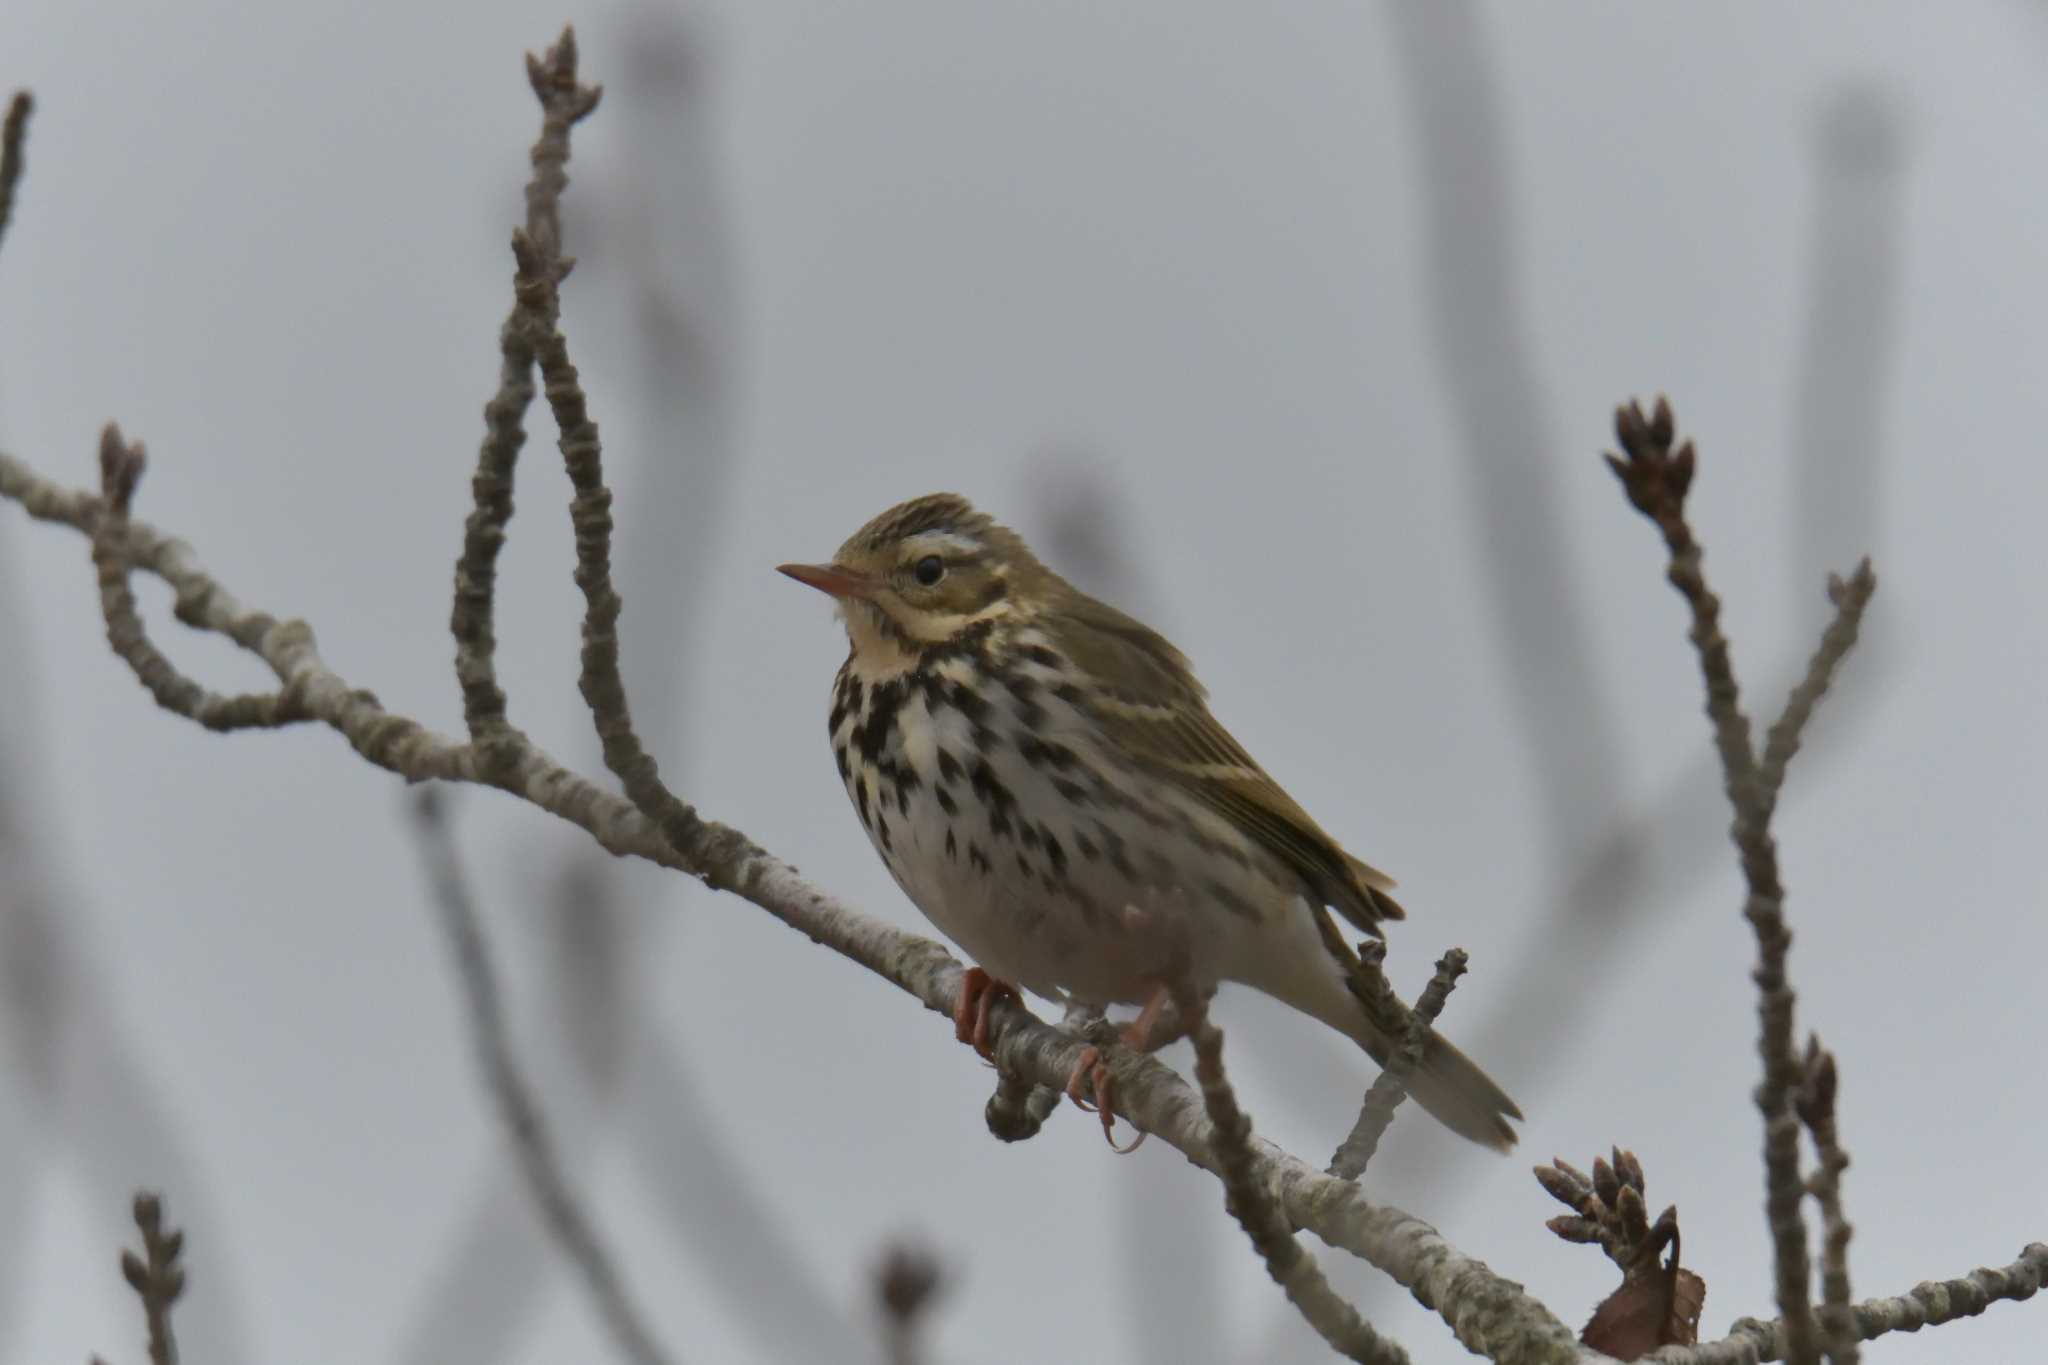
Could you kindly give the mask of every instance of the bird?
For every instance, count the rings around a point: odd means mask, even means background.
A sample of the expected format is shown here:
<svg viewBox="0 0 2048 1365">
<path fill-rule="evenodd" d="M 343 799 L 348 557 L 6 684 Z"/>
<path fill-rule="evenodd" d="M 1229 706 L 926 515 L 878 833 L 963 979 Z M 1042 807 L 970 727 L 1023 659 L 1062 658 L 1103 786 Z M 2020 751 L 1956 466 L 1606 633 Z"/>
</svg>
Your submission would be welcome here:
<svg viewBox="0 0 2048 1365">
<path fill-rule="evenodd" d="M 987 1056 L 990 1004 L 1021 989 L 1072 1007 L 1143 1006 L 1124 1041 L 1145 1048 L 1174 980 L 1207 994 L 1227 980 L 1261 991 L 1351 1038 L 1384 1068 L 1405 1036 L 1408 1012 L 1389 992 L 1363 989 L 1358 958 L 1333 917 L 1378 940 L 1383 922 L 1405 918 L 1388 876 L 1344 851 L 1214 717 L 1188 659 L 1156 630 L 1078 589 L 1040 561 L 1019 535 L 951 492 L 903 501 L 864 524 L 827 563 L 784 563 L 778 571 L 833 597 L 851 648 L 834 681 L 827 725 L 839 775 L 873 846 L 908 899 L 971 959 L 954 1014 L 957 1035 Z M 1478 1066 L 1432 1029 L 1407 1089 L 1426 1111 L 1458 1135 L 1505 1153 L 1521 1110 Z M 1083 1104 L 1082 1069 L 1092 1070 L 1106 1134 L 1110 1123 L 1107 1069 L 1091 1048 L 1068 1089 Z"/>
</svg>

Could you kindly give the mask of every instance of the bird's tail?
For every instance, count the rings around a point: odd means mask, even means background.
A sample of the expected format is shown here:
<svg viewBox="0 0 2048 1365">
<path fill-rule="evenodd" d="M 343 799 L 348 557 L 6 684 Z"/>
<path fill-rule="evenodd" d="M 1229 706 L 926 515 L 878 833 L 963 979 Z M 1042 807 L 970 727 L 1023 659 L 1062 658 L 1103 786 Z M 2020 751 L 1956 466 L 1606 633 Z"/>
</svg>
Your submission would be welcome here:
<svg viewBox="0 0 2048 1365">
<path fill-rule="evenodd" d="M 1516 1143 L 1517 1135 L 1509 1120 L 1523 1117 L 1516 1103 L 1475 1063 L 1434 1029 L 1427 1036 L 1420 1066 L 1408 1077 L 1407 1092 L 1429 1113 L 1455 1133 L 1505 1154 Z M 1360 1027 L 1351 1032 L 1380 1066 L 1386 1066 L 1399 1046 L 1399 1033 L 1384 1030 L 1361 1013 Z"/>
<path fill-rule="evenodd" d="M 1420 1064 L 1408 1079 L 1407 1092 L 1429 1113 L 1455 1133 L 1505 1154 L 1518 1138 L 1509 1121 L 1523 1119 L 1517 1104 L 1473 1061 L 1432 1028 L 1426 1039 Z M 1363 976 L 1364 969 L 1325 911 L 1316 917 L 1323 940 L 1340 971 L 1344 989 L 1318 989 L 1318 999 L 1290 1001 L 1354 1038 L 1384 1069 L 1405 1038 L 1409 1009 L 1389 992 L 1371 990 Z"/>
</svg>

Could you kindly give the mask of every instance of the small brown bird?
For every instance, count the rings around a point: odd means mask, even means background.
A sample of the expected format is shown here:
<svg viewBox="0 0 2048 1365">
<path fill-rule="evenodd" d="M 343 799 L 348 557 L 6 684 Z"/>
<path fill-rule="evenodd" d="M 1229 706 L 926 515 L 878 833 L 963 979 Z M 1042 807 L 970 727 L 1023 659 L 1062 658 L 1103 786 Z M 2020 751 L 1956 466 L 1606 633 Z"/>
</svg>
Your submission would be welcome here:
<svg viewBox="0 0 2048 1365">
<path fill-rule="evenodd" d="M 837 676 L 828 724 L 839 770 L 863 826 L 901 888 L 976 963 L 955 1013 L 959 1035 L 985 1051 L 990 998 L 1021 986 L 1055 1001 L 1148 1006 L 1129 1039 L 1143 1045 L 1169 973 L 1186 973 L 1203 990 L 1227 979 L 1254 987 L 1348 1035 L 1384 1066 L 1406 1021 L 1352 989 L 1356 960 L 1329 913 L 1376 937 L 1382 920 L 1403 918 L 1388 877 L 1343 851 L 1212 716 L 1186 658 L 1156 631 L 1073 587 L 1039 561 L 1019 537 L 951 493 L 903 502 L 862 527 L 827 565 L 781 565 L 781 572 L 836 597 L 852 648 Z M 1427 1111 L 1460 1135 L 1502 1151 L 1514 1144 L 1515 1103 L 1471 1061 L 1434 1032 L 1409 1090 Z"/>
</svg>

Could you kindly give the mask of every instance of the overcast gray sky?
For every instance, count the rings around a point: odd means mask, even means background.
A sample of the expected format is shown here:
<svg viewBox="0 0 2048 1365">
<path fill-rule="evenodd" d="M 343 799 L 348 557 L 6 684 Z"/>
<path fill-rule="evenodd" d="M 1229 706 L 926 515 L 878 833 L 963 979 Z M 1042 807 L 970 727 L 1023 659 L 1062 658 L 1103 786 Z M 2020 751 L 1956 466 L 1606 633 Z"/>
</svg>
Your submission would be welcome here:
<svg viewBox="0 0 2048 1365">
<path fill-rule="evenodd" d="M 252 604 L 312 622 L 329 662 L 397 710 L 459 730 L 445 617 L 536 112 L 519 61 L 572 19 L 607 101 L 575 142 L 566 320 L 619 479 L 628 664 L 638 706 L 680 790 L 876 914 L 921 929 L 846 808 L 824 738 L 828 687 L 845 645 L 821 602 L 770 571 L 828 551 L 882 506 L 939 487 L 964 491 L 1168 631 L 1197 663 L 1219 715 L 1325 825 L 1404 886 L 1389 968 L 1411 992 L 1450 943 L 1474 956 L 1446 1018 L 1531 1114 L 1516 1158 L 1500 1161 L 1407 1117 L 1368 1182 L 1579 1321 L 1609 1285 L 1604 1261 L 1552 1239 L 1529 1162 L 1632 1146 L 1708 1284 L 1706 1330 L 1771 1310 L 1755 1119 L 1752 955 L 1681 607 L 1661 578 L 1658 546 L 1598 460 L 1617 401 L 1663 390 L 1701 449 L 1694 514 L 1754 706 L 1768 717 L 1825 620 L 1824 573 L 1870 551 L 1882 583 L 1846 692 L 1823 711 L 1779 813 L 1801 1018 L 1840 1054 L 1858 1296 L 2007 1261 L 2048 1230 L 2039 1057 L 2048 645 L 2039 599 L 2048 420 L 2048 15 L 2025 3 L 1665 6 L 809 3 L 658 7 L 14 2 L 0 21 L 0 85 L 37 91 L 28 178 L 0 259 L 0 447 L 71 483 L 90 483 L 99 424 L 117 418 L 153 455 L 138 505 Z M 587 1360 L 608 1347 L 508 1184 L 395 782 L 317 731 L 216 737 L 158 712 L 102 643 L 85 541 L 0 507 L 0 773 L 13 830 L 0 871 L 0 1354 L 16 1360 L 140 1359 L 140 1314 L 113 1267 L 133 1186 L 161 1187 L 188 1236 L 190 1360 Z M 462 792 L 454 810 L 521 1024 L 584 1186 L 664 1337 L 690 1362 L 860 1356 L 879 1248 L 906 1233 L 936 1249 L 952 1282 L 933 1326 L 944 1361 L 1320 1359 L 1222 1210 L 1219 1188 L 1158 1144 L 1120 1160 L 1070 1111 L 1012 1149 L 983 1131 L 989 1073 L 909 1001 L 740 903 L 646 868 L 591 872 L 570 832 L 497 795 Z M 597 767 L 579 699 L 565 483 L 538 413 L 501 583 L 501 666 L 518 722 L 563 756 Z M 1341 1138 L 1372 1069 L 1334 1034 L 1230 992 L 1220 1011 L 1259 1130 L 1314 1160 Z M 2007 1305 L 1884 1358 L 2020 1360 L 2039 1348 L 2042 1310 Z M 219 688 L 260 684 L 252 662 L 180 630 L 148 586 L 160 642 Z M 1373 1311 L 1421 1362 L 1463 1358 L 1435 1318 L 1382 1292 Z"/>
</svg>

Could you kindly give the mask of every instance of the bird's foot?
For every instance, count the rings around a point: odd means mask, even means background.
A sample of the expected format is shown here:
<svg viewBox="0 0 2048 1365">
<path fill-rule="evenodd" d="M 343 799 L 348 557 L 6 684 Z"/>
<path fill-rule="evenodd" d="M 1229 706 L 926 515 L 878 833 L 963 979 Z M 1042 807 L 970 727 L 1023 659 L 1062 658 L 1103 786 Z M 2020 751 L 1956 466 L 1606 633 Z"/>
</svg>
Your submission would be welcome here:
<svg viewBox="0 0 2048 1365">
<path fill-rule="evenodd" d="M 953 1014 L 957 1041 L 971 1045 L 984 1060 L 993 1062 L 993 1053 L 989 1038 L 990 1011 L 998 997 L 1020 1002 L 1019 993 L 1013 985 L 994 978 L 980 967 L 971 967 L 964 974 Z"/>
<path fill-rule="evenodd" d="M 1121 1156 L 1136 1151 L 1148 1135 L 1142 1129 L 1128 1145 L 1119 1145 L 1114 1138 L 1114 1077 L 1107 1062 L 1097 1047 L 1090 1045 L 1084 1048 L 1068 1080 L 1065 1093 L 1082 1109 L 1099 1115 L 1106 1142 Z M 1088 1092 L 1083 1092 L 1083 1077 L 1088 1080 Z"/>
</svg>

